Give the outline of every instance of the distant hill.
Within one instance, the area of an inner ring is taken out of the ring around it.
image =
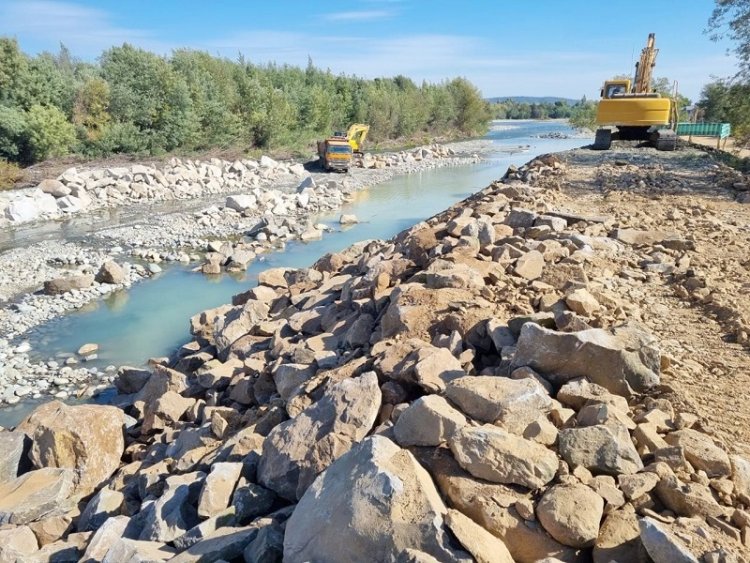
[[[566,102],[571,105],[577,103],[580,99],[575,99],[551,96],[503,96],[497,97],[487,98],[487,102],[494,103],[511,100],[517,103],[533,104],[536,103],[554,103],[558,101]]]

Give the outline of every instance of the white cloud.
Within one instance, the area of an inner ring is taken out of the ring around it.
[[[0,4],[0,21],[5,22],[12,34],[20,38],[32,39],[44,49],[56,50],[61,41],[77,56],[94,57],[111,46],[127,42],[164,53],[165,45],[155,39],[155,35],[147,30],[123,27],[116,24],[110,14],[102,10],[83,6],[72,3],[49,0],[14,0]]]
[[[392,16],[392,12],[385,10],[367,10],[363,11],[350,11],[330,13],[323,16],[323,19],[330,21],[347,22],[370,21],[388,18]]]

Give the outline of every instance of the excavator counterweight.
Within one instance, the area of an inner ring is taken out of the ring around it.
[[[677,138],[674,129],[676,118],[675,106],[673,100],[652,91],[653,70],[658,52],[655,46],[655,34],[651,33],[636,65],[634,80],[622,79],[606,81],[601,91],[601,98],[597,108],[596,122],[599,127],[597,131],[593,148],[599,150],[608,150],[613,139],[650,141],[658,150],[675,150]]]

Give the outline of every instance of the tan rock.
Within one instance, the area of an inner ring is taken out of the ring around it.
[[[522,326],[513,361],[513,367],[529,366],[554,383],[562,384],[571,379],[586,377],[592,382],[602,386],[612,393],[628,397],[635,391],[643,391],[659,383],[660,355],[655,338],[633,325],[625,325],[608,330],[592,329],[571,333],[561,333],[541,327],[533,323],[527,323]]]
[[[318,401],[290,420],[276,426],[268,435],[263,444],[263,451],[258,469],[259,483],[287,499],[295,500],[301,497],[319,473],[349,450],[353,444],[362,440],[372,428],[380,408],[381,396],[376,373],[368,372],[359,377],[347,379],[329,387]]]
[[[566,304],[570,309],[576,313],[590,318],[594,313],[598,312],[601,307],[599,303],[586,289],[580,288],[569,294],[565,299]]]
[[[731,476],[732,470],[730,459],[726,452],[715,444],[711,438],[707,435],[692,429],[683,429],[669,434],[664,438],[669,445],[684,447],[685,457],[695,468],[704,470],[709,477]]]
[[[218,514],[227,508],[230,504],[231,498],[242,471],[243,464],[239,462],[220,462],[213,465],[210,472],[204,482],[200,495],[197,509],[198,515],[205,518],[209,518]]]
[[[59,508],[73,491],[75,472],[66,468],[44,468],[28,472],[15,479],[0,484],[0,524],[27,524],[41,518]]]
[[[474,558],[479,563],[513,563],[513,559],[504,542],[492,534],[459,511],[449,509],[444,520],[448,527],[458,539],[461,544]]]
[[[526,253],[517,260],[514,269],[514,273],[519,276],[528,280],[534,280],[539,278],[542,274],[545,263],[543,255],[540,252],[533,250]]]
[[[162,430],[178,421],[188,410],[195,403],[195,399],[186,398],[173,391],[168,391],[146,406],[142,428],[142,433],[147,434],[156,430]]]
[[[39,545],[36,537],[32,530],[27,526],[18,526],[5,529],[0,529],[0,561],[4,562],[22,562],[27,557],[39,549]]]
[[[450,505],[459,510],[504,542],[516,562],[523,563],[535,563],[547,557],[553,557],[566,562],[585,562],[584,557],[579,550],[561,544],[548,535],[538,522],[523,518],[513,506],[526,497],[513,488],[475,478],[462,469],[451,455],[443,450],[430,450],[420,460],[430,471],[444,497],[448,499]]]
[[[629,406],[626,398],[609,392],[605,387],[592,383],[585,378],[579,378],[568,381],[561,386],[556,397],[558,401],[577,410],[582,409],[587,402],[592,401],[610,405],[622,412],[626,414],[629,412]]]
[[[557,471],[558,465],[557,456],[551,451],[535,442],[518,437],[492,425],[484,425],[480,427],[465,427],[457,431],[449,442],[451,450],[459,464],[473,475],[495,483],[516,484],[533,489],[541,487],[553,479]]]
[[[699,516],[704,518],[708,516],[718,517],[724,513],[724,509],[716,501],[708,487],[695,482],[683,483],[673,475],[661,479],[655,489],[656,494],[665,506],[678,515],[688,517]]]
[[[542,525],[556,540],[565,545],[577,548],[592,547],[599,533],[600,522],[603,514],[604,500],[587,486],[574,484],[560,484],[552,487],[545,492],[537,506],[536,515]]]
[[[394,435],[397,441],[402,447],[411,446],[436,446],[447,441],[458,429],[466,425],[466,420],[464,415],[449,405],[445,399],[436,395],[426,395],[415,401],[401,413],[394,427]]]
[[[594,563],[610,563],[614,561],[620,562],[649,563],[650,560],[640,539],[640,533],[637,514],[631,509],[625,508],[614,511],[607,515],[599,531],[592,554]]]
[[[69,406],[56,400],[40,406],[19,425],[18,429],[30,436],[33,442],[30,457],[35,467],[56,467],[74,469],[76,477],[76,492],[82,495],[91,493],[119,467],[124,448],[124,414],[119,408],[100,405],[85,405]]]
[[[644,472],[631,475],[618,475],[618,483],[620,488],[628,499],[632,500],[652,491],[656,486],[659,481],[659,475],[649,472]]]
[[[491,423],[501,422],[509,425],[508,430],[518,434],[522,433],[527,425],[552,406],[552,402],[545,389],[532,379],[514,379],[491,376],[465,376],[452,381],[446,388],[446,396],[465,413],[476,420]]]
[[[38,541],[40,546],[57,541],[63,537],[71,528],[73,518],[71,514],[67,514],[56,516],[50,516],[29,524],[29,526],[34,533]]]
[[[643,466],[641,459],[631,441],[626,427],[598,425],[588,427],[561,429],[558,438],[558,445],[561,456],[567,461],[570,466],[582,465],[594,473],[615,475],[637,473]]]
[[[428,473],[422,468],[413,455],[382,436],[372,436],[362,441],[337,460],[317,478],[301,499],[287,522],[284,540],[284,558],[290,561],[319,561],[347,563],[364,559],[375,561],[395,560],[402,551],[409,548],[426,553],[441,561],[454,561],[458,554],[449,547],[449,538],[443,527],[443,516],[447,510]]]

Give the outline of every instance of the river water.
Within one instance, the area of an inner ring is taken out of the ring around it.
[[[307,267],[326,253],[339,251],[360,240],[390,238],[402,230],[439,212],[500,178],[511,164],[519,166],[540,154],[571,149],[591,142],[590,137],[542,138],[545,134],[574,134],[564,122],[536,121],[495,121],[487,136],[498,147],[481,164],[432,170],[400,176],[354,195],[356,199],[334,214],[319,217],[315,220],[337,229],[320,240],[306,243],[292,242],[281,252],[273,253],[251,264],[243,276],[208,277],[183,266],[168,267],[156,277],[136,285],[126,292],[117,292],[83,309],[54,320],[32,331],[29,336],[34,359],[43,361],[60,358],[75,351],[84,343],[94,342],[99,345],[98,358],[87,365],[103,367],[109,365],[142,365],[151,357],[166,356],[189,339],[189,317],[203,310],[231,302],[231,296],[257,284],[257,273],[271,267]],[[355,214],[361,222],[348,228],[339,228],[338,219],[341,213]],[[509,154],[507,147],[526,145],[527,151]]]

